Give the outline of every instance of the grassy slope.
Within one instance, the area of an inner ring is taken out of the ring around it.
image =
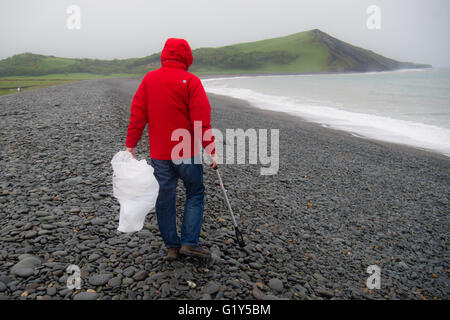
[[[120,73],[141,74],[157,66],[152,66],[151,63],[160,58],[155,54],[143,58],[106,60],[92,59],[84,59],[64,58],[40,55],[28,53],[18,54],[0,61],[0,77],[11,76],[19,76],[23,75],[32,76],[40,76],[50,74],[63,74],[86,73],[102,75],[107,75]]]
[[[328,71],[327,59],[329,55],[326,49],[313,39],[311,32],[307,31],[283,37],[263,40],[255,42],[243,43],[225,47],[213,49],[211,50],[228,50],[228,52],[238,55],[241,53],[260,52],[269,52],[279,50],[283,50],[298,56],[296,59],[286,64],[267,63],[262,67],[251,69],[240,68],[224,70],[220,68],[212,68],[207,66],[195,65],[195,60],[191,70],[202,73],[207,72],[246,73],[277,73],[316,72]],[[194,51],[194,56],[201,53],[202,48]]]
[[[60,68],[66,67],[75,63],[74,59],[67,58],[63,58],[46,56],[40,63],[41,68],[44,70],[56,70]]]
[[[14,70],[16,74],[22,74],[26,75],[30,71],[37,73],[41,73],[46,74],[53,73],[59,70],[67,67],[75,63],[75,59],[55,57],[51,56],[38,55],[30,53],[23,53],[25,54],[16,55],[0,61],[0,71]]]
[[[136,73],[136,75],[125,73],[127,74],[113,74],[105,76],[101,75],[85,73],[75,73],[71,74],[52,74],[40,76],[20,76],[0,77],[0,95],[12,93],[17,93],[17,87],[21,87],[21,91],[39,88],[49,86],[72,82],[82,80],[102,78],[123,77],[138,76]]]

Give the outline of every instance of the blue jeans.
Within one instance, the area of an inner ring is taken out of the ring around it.
[[[202,223],[204,206],[204,192],[205,188],[203,184],[203,169],[202,164],[194,164],[192,157],[190,164],[183,163],[177,164],[173,163],[172,160],[163,160],[151,159],[151,164],[154,169],[154,174],[159,184],[159,193],[156,204],[156,212],[160,233],[167,248],[175,247],[176,248],[185,245],[198,246],[200,232]],[[176,191],[177,183],[179,178],[181,178],[186,189],[186,200],[184,208],[184,214],[182,222],[181,235],[181,240],[178,235],[176,225]]]

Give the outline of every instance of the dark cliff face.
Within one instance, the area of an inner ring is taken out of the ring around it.
[[[368,50],[357,47],[335,38],[317,29],[311,31],[313,40],[324,46],[329,53],[328,64],[331,70],[329,71],[342,72],[360,72],[381,71],[385,71],[406,68],[424,68],[431,67],[431,65],[416,64],[407,62],[401,62],[391,59],[385,57]]]

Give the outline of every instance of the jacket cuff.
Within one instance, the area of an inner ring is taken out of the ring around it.
[[[137,144],[138,143],[134,144],[132,143],[127,141],[126,143],[126,147],[129,148],[135,148]]]

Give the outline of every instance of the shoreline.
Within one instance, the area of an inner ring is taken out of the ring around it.
[[[424,67],[422,68],[402,68],[390,70],[376,71],[357,71],[335,72],[330,71],[316,72],[278,73],[239,73],[233,74],[225,73],[199,73],[191,72],[197,75],[201,79],[206,79],[219,77],[222,78],[243,77],[247,77],[270,76],[284,76],[307,75],[338,75],[359,74],[378,73],[382,73],[410,71],[424,71],[430,69],[437,69],[434,67]]]
[[[327,130],[332,130],[340,134],[343,133],[350,137],[369,141],[383,145],[401,149],[408,152],[413,152],[424,153],[434,157],[446,160],[450,160],[450,155],[448,156],[437,151],[420,147],[367,137],[341,129],[337,129],[330,126],[325,126],[318,122],[314,122],[298,115],[280,111],[263,109],[259,108],[248,101],[244,99],[237,98],[226,95],[218,94],[207,92],[207,96],[224,98],[237,103],[245,108],[251,108],[263,113],[267,113],[268,116],[275,117],[281,117],[287,121],[297,121],[304,122],[315,125],[319,128]],[[242,74],[203,74],[197,75],[200,79],[236,77],[246,77],[296,75],[334,74],[355,74],[372,73],[370,72],[325,72],[323,73],[296,73],[288,74],[284,73]],[[103,78],[85,79],[72,81],[65,83],[42,87],[43,88],[50,87],[48,88],[63,86],[71,83],[105,79]],[[385,71],[380,71],[375,73],[390,72],[394,72],[404,70],[408,70],[412,71],[420,69],[422,70],[433,69],[433,68],[419,68],[401,69]],[[144,76],[133,76],[131,77],[127,77],[109,78],[112,79],[126,79],[134,81],[136,80],[141,81]],[[19,94],[21,94],[17,92],[1,95],[0,97],[5,96]],[[28,90],[24,90],[22,94]]]
[[[443,160],[449,161],[450,157],[436,151],[429,149],[425,149],[409,145],[371,138],[357,135],[348,131],[324,126],[321,123],[310,121],[298,115],[294,115],[286,112],[272,110],[262,109],[255,106],[246,100],[225,95],[215,94],[207,92],[207,95],[213,99],[211,100],[219,99],[234,103],[235,104],[242,108],[247,108],[255,112],[259,112],[269,117],[273,117],[280,120],[290,122],[301,125],[305,125],[305,122],[318,130],[330,130],[336,134],[345,136],[346,138],[355,139],[366,141],[402,151],[419,155],[428,156]]]

